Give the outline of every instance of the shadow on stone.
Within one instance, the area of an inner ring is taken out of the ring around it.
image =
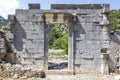
[[[49,64],[48,69],[51,70],[58,70],[67,69],[68,65],[68,62],[54,63],[56,62],[49,62]]]

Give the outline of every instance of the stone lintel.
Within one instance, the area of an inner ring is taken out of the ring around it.
[[[47,11],[45,14],[44,12],[45,20],[46,22],[51,23],[55,23],[53,24],[60,23],[68,23],[68,22],[70,19],[71,15],[69,13],[65,13],[53,12],[55,13],[50,12],[48,13]]]

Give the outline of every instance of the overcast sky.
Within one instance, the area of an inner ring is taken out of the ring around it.
[[[7,15],[10,14],[14,14],[15,13],[15,9],[22,8],[23,9],[24,7],[24,9],[28,8],[28,3],[40,3],[41,4],[41,8],[44,9],[49,9],[50,8],[50,4],[86,4],[101,3],[106,3],[110,4],[110,9],[120,9],[120,0],[0,0],[0,15],[6,18],[7,18]]]

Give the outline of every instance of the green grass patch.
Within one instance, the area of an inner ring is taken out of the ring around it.
[[[56,56],[60,56],[67,55],[63,52],[65,51],[61,52],[49,52],[49,55]]]

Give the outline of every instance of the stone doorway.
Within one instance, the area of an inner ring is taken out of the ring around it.
[[[55,69],[59,70],[62,68],[60,67],[65,67],[65,70],[72,70],[73,71],[74,70],[73,65],[74,65],[73,62],[73,56],[74,58],[73,54],[74,48],[73,50],[74,42],[73,44],[74,40],[73,35],[74,37],[73,30],[73,24],[71,23],[73,18],[73,15],[72,15],[68,13],[64,13],[56,12],[58,13],[54,12],[48,12],[50,13],[46,13],[44,14],[46,26],[47,26],[47,36],[46,36],[48,40],[47,40],[47,45],[48,45],[48,41],[50,39],[48,39],[49,35],[48,37],[49,32],[48,28],[50,23],[51,24],[68,24],[68,54],[67,58],[66,56],[67,60],[61,63],[55,64],[49,62],[49,60],[50,59],[47,59],[48,61],[46,61],[48,65],[47,66],[47,70],[52,70],[52,68],[48,66],[52,66],[50,65],[55,66],[56,69],[53,68],[53,70],[57,70]],[[48,51],[46,57],[47,58],[49,58],[48,55],[49,51]],[[48,46],[47,47],[47,50],[49,49]]]
[[[56,23],[58,24],[51,23],[53,24],[49,24],[48,27],[48,39],[49,37],[48,42],[48,70],[67,70],[68,68],[68,25],[64,23],[65,24],[60,24]]]

